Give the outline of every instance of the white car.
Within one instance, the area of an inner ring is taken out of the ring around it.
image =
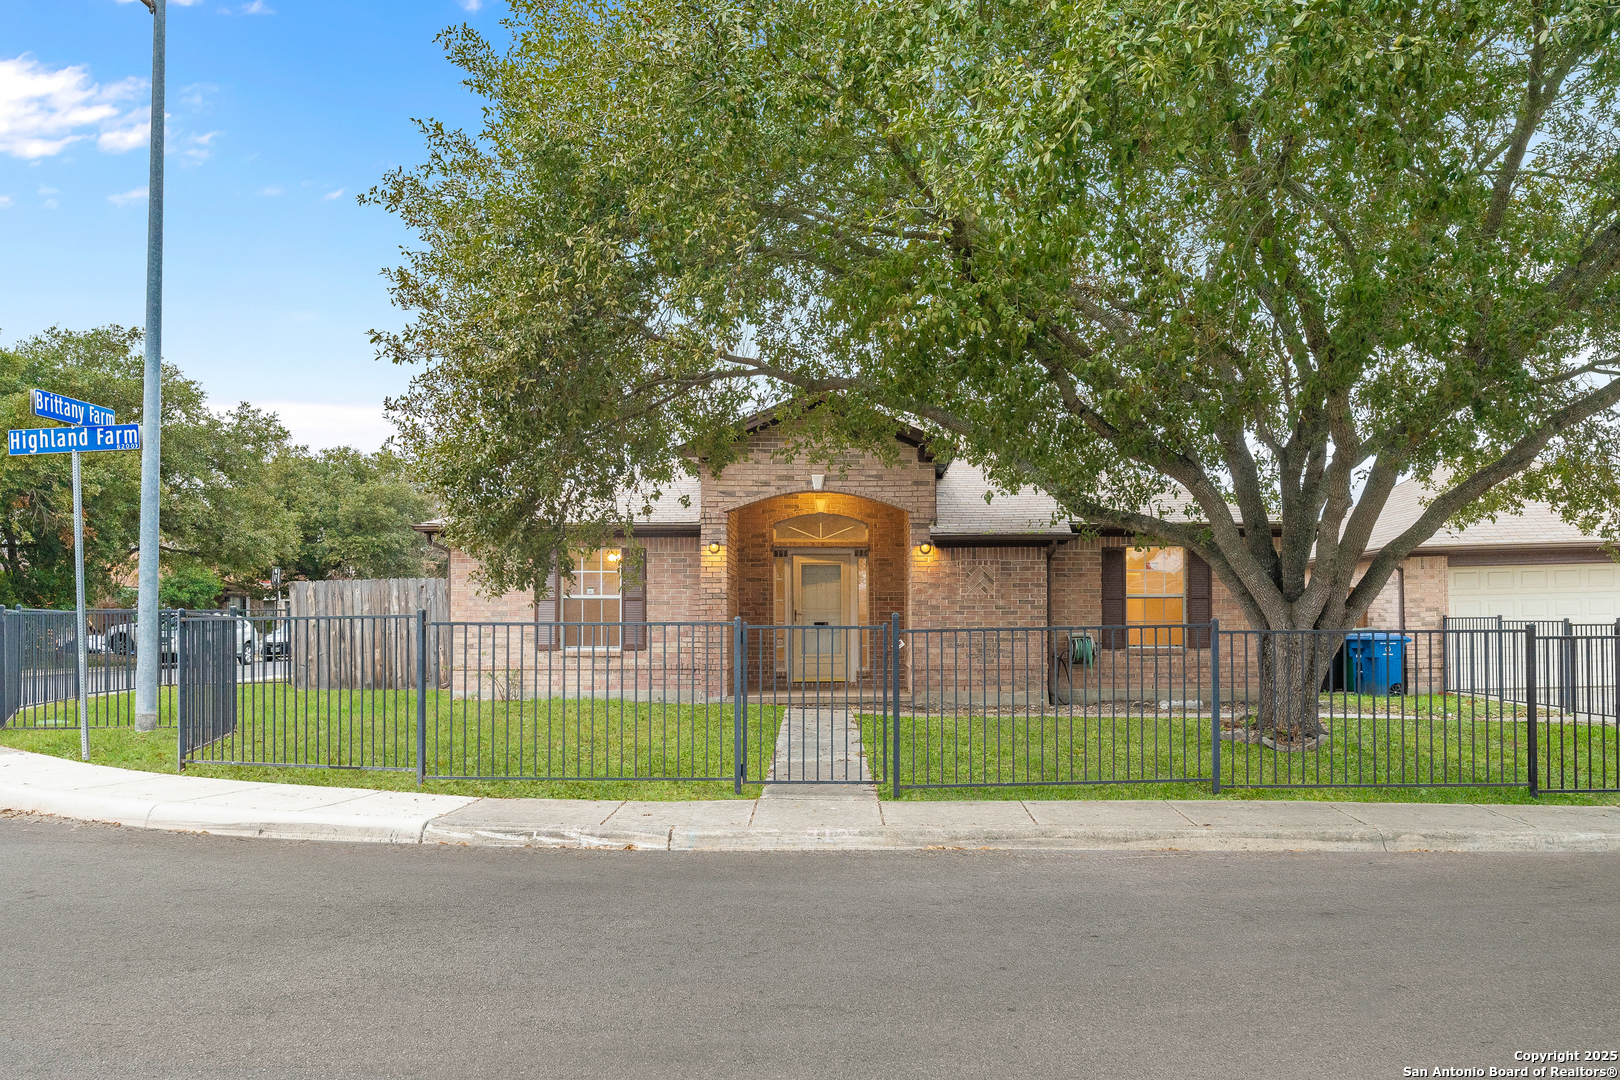
[[[280,623],[270,632],[259,636],[260,657],[266,661],[289,660],[291,655],[288,625]]]
[[[235,624],[236,637],[235,654],[240,663],[253,663],[258,657],[257,636],[251,622],[246,618],[226,612],[213,613],[199,612],[189,612],[187,618],[203,616],[232,619]],[[134,655],[138,632],[137,624],[130,623],[111,628],[102,644],[103,648],[120,655]],[[167,620],[163,624],[163,663],[175,662],[175,646],[172,625]],[[87,637],[87,644],[93,643],[93,639]],[[173,618],[165,614],[165,620]]]

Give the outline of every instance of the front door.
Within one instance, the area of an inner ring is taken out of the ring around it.
[[[789,651],[793,682],[843,682],[847,676],[849,633],[840,627],[849,625],[853,578],[852,561],[845,556],[815,556],[795,555],[793,559],[792,599],[793,603],[791,640]]]

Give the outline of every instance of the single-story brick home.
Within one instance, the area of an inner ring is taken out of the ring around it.
[[[767,417],[749,426],[747,454],[716,477],[707,473],[674,485],[633,532],[648,556],[641,582],[621,584],[621,549],[576,554],[578,572],[538,596],[527,590],[491,597],[479,594],[471,578],[476,563],[458,550],[450,551],[450,613],[456,622],[722,622],[740,616],[754,625],[876,624],[898,613],[903,628],[1201,623],[1218,616],[1224,629],[1246,627],[1241,611],[1203,561],[1189,552],[1114,532],[1086,536],[1041,492],[992,493],[982,472],[965,462],[937,463],[920,432],[900,431],[901,461],[889,467],[868,454],[849,454],[828,466],[779,457],[785,441]],[[1391,629],[1438,629],[1447,614],[1607,621],[1620,614],[1620,572],[1595,539],[1569,527],[1545,506],[1531,506],[1524,514],[1437,535],[1406,561],[1370,611],[1370,624]],[[1410,482],[1397,487],[1372,539],[1374,553],[1421,512],[1420,487]],[[1201,635],[1160,630],[1133,634],[1119,645],[1201,646]],[[604,642],[540,639],[544,648],[594,644],[633,650],[644,637],[631,632]],[[428,521],[417,528],[435,535],[441,524]]]

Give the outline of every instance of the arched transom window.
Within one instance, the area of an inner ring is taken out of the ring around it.
[[[788,519],[777,523],[773,530],[775,543],[786,544],[811,542],[818,543],[836,543],[840,545],[860,546],[868,543],[868,526],[859,520],[839,515],[824,513],[815,513]]]

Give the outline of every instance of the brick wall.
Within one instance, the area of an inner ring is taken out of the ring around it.
[[[1051,624],[1063,626],[1082,626],[1099,624],[1101,617],[1101,543],[1098,538],[1075,540],[1062,544],[1053,556],[1051,564]]]
[[[1046,597],[1047,574],[1045,549],[1040,547],[937,548],[927,556],[915,555],[912,568],[913,617],[911,625],[922,627],[1037,627],[1047,625]]]
[[[449,589],[450,619],[454,622],[493,622],[532,621],[534,617],[534,597],[532,589],[514,590],[498,596],[487,596],[471,577],[477,566],[477,560],[452,547],[449,559]]]
[[[652,623],[702,620],[704,613],[700,590],[702,579],[702,560],[698,537],[652,537],[638,540],[647,552],[647,621]]]
[[[1405,572],[1405,627],[1410,630],[1438,630],[1443,628],[1443,621],[1449,610],[1449,561],[1446,556],[1425,556],[1408,559],[1402,564]],[[1368,609],[1369,628],[1393,630],[1401,628],[1400,595],[1400,575],[1394,573]],[[1364,560],[1356,569],[1353,580],[1359,582],[1370,562]]]

